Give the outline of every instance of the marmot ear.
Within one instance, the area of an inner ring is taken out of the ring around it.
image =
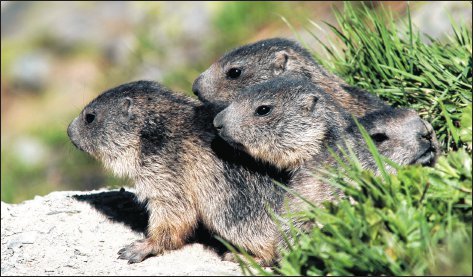
[[[278,75],[282,73],[287,70],[287,65],[289,58],[290,57],[288,52],[286,50],[282,50],[275,53],[275,55],[273,65],[273,70],[275,75]]]
[[[319,99],[317,96],[317,95],[312,94],[308,94],[304,96],[303,103],[303,107],[306,112],[308,112],[308,114],[313,114],[316,110],[317,103]]]
[[[123,113],[127,116],[131,116],[131,109],[133,105],[133,100],[129,97],[127,97],[123,100],[122,105],[122,109]]]

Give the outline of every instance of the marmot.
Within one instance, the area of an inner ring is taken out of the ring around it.
[[[279,38],[275,38],[261,41],[234,49],[226,54],[213,64],[194,81],[193,90],[202,102],[213,108],[218,112],[224,108],[238,95],[241,90],[253,85],[278,77],[286,76],[299,78],[306,77],[321,88],[325,93],[329,94],[338,105],[349,113],[359,118],[365,127],[375,125],[370,120],[376,120],[378,115],[382,115],[385,124],[380,124],[370,129],[375,129],[376,133],[369,132],[375,138],[384,139],[385,148],[398,149],[416,139],[418,144],[428,143],[432,144],[435,151],[434,155],[438,156],[439,148],[432,126],[427,122],[421,119],[415,111],[402,109],[398,110],[393,108],[377,97],[363,90],[350,86],[337,76],[329,73],[314,60],[308,51],[295,42],[290,40]]]
[[[365,91],[350,86],[337,76],[328,72],[314,60],[309,52],[294,41],[281,38],[273,38],[242,46],[232,50],[224,55],[213,64],[194,81],[192,89],[201,101],[221,109],[227,106],[239,90],[254,84],[263,82],[278,76],[287,76],[306,77],[319,86],[336,100],[340,106],[357,117],[361,117],[368,113],[387,107],[386,103],[379,98]]]
[[[192,234],[199,222],[208,229],[231,243],[242,247],[257,257],[265,264],[271,264],[277,255],[276,250],[282,239],[277,225],[271,217],[272,213],[278,214],[284,200],[284,190],[274,184],[273,179],[286,183],[287,175],[271,168],[261,168],[245,154],[237,152],[218,137],[212,123],[214,116],[198,101],[173,92],[157,83],[148,81],[139,81],[122,85],[104,92],[85,107],[69,126],[67,132],[73,144],[102,162],[118,176],[130,176],[135,183],[138,200],[146,201],[150,216],[146,239],[136,241],[120,251],[119,258],[126,259],[131,263],[139,262],[148,256],[168,250],[180,248]]]
[[[272,164],[282,169],[296,170],[302,167],[313,170],[326,164],[331,164],[335,162],[328,149],[330,148],[339,153],[339,147],[345,148],[350,147],[357,155],[364,168],[371,169],[376,171],[377,167],[351,115],[338,105],[336,101],[321,88],[306,79],[300,78],[278,77],[263,83],[252,86],[240,92],[227,108],[220,112],[214,119],[214,125],[222,138],[236,147],[244,150],[254,157]],[[419,129],[415,124],[423,124],[423,121],[408,121],[405,129],[413,132],[405,135],[409,143],[394,149],[382,147],[386,139],[382,133],[378,139],[375,135],[375,142],[381,154],[400,164],[409,164],[418,162],[429,163],[435,158],[436,149],[428,139],[420,141],[412,138],[416,136],[424,136],[429,134],[418,134],[414,132]],[[371,133],[376,133],[377,126],[392,120],[390,112],[385,115],[379,114],[373,119],[369,118],[371,125],[364,122],[359,122],[370,128]],[[405,116],[409,118],[413,110],[403,109],[397,109],[394,120],[401,119]]]

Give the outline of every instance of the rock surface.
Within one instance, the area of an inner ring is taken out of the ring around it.
[[[43,197],[38,196],[20,204],[8,204],[1,201],[1,275],[173,275],[240,275],[239,266],[235,263],[222,261],[221,257],[225,250],[210,234],[201,228],[196,231],[195,238],[182,249],[170,251],[160,256],[151,257],[138,264],[127,264],[127,261],[117,259],[118,250],[130,243],[144,236],[148,215],[143,207],[135,202],[133,192],[122,190],[103,190],[84,192],[55,192]]]

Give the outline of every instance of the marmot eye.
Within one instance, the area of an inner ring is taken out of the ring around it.
[[[237,68],[230,68],[232,69],[228,70],[227,74],[226,74],[228,78],[234,79],[238,78],[241,74],[241,69]]]
[[[85,116],[85,120],[87,124],[89,124],[93,122],[95,118],[95,114],[87,113]]]
[[[255,115],[259,116],[263,116],[269,114],[271,112],[272,108],[272,107],[264,105],[262,106],[260,106],[256,109],[255,114]]]
[[[380,143],[389,139],[389,138],[386,134],[382,133],[377,133],[372,135],[371,136],[371,137],[375,142]]]

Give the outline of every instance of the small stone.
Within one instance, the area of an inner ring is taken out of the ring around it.
[[[2,252],[2,258],[5,257],[10,257],[14,255],[14,253],[13,249],[8,248]]]
[[[15,249],[23,244],[19,241],[20,240],[13,238],[15,239],[11,239],[7,244],[6,247],[9,249]]]
[[[12,240],[16,243],[25,244],[34,244],[37,238],[38,232],[36,231],[27,231],[16,236],[16,238]]]
[[[85,256],[89,255],[86,253],[88,252],[81,248],[77,248],[74,250],[74,254],[77,255],[81,256]]]

